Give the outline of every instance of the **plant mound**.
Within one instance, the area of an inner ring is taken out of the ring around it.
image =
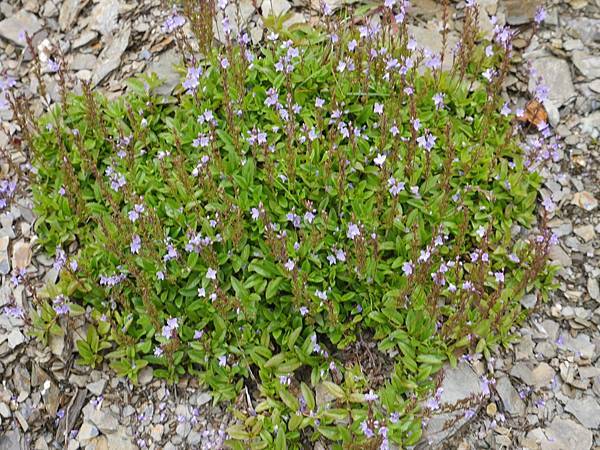
[[[468,6],[464,36],[458,47],[439,55],[420,48],[409,35],[403,19],[385,13],[383,25],[342,26],[329,19],[326,29],[270,33],[263,47],[253,48],[245,34],[237,38],[226,28],[226,45],[201,56],[186,55],[185,80],[167,101],[155,93],[160,83],[154,76],[131,80],[128,95],[110,101],[84,86],[83,95],[70,95],[43,118],[32,137],[37,173],[35,192],[40,243],[55,256],[60,282],[46,288],[33,322],[41,339],[60,332],[72,315],[85,311],[89,321],[87,338],[77,342],[81,363],[95,366],[107,357],[116,373],[135,380],[140,370],[150,363],[156,376],[174,381],[187,372],[210,387],[216,401],[236,399],[245,382],[255,402],[253,415],[237,410],[240,423],[228,431],[239,448],[297,448],[320,436],[366,448],[394,442],[408,446],[420,440],[422,418],[437,408],[419,402],[436,389],[435,374],[444,364],[472,351],[485,353],[509,339],[511,328],[522,314],[519,300],[527,290],[548,286],[546,255],[552,237],[544,230],[513,237],[515,225],[532,226],[539,179],[535,169],[551,156],[551,137],[522,138],[520,123],[500,95],[510,56],[510,32],[498,28],[495,41],[476,46],[475,8]],[[178,32],[184,19],[175,16],[166,28]]]

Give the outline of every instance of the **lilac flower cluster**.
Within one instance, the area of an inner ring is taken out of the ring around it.
[[[17,186],[17,182],[12,180],[2,179],[4,180],[0,180],[0,211],[4,209],[9,205],[11,200],[14,196],[16,191]],[[0,103],[1,101],[1,93],[0,95]]]
[[[8,98],[7,98],[9,90],[17,84],[14,78],[8,77],[0,77],[0,110],[8,109],[9,105]]]
[[[100,277],[99,284],[102,286],[113,287],[119,284],[124,281],[127,277],[127,275],[123,273],[118,273],[120,274],[106,275],[100,275]]]
[[[70,310],[68,303],[67,305],[67,301],[68,299],[63,295],[59,295],[53,299],[53,308],[58,315],[65,315],[69,314]]]
[[[111,188],[117,193],[126,184],[126,180],[124,175],[115,170],[110,164],[105,170],[105,174],[109,179]]]
[[[182,27],[185,23],[185,18],[177,13],[176,9],[173,9],[171,13],[168,17],[163,23],[162,28],[163,33],[171,33],[176,30]]]
[[[166,325],[164,325],[161,332],[162,336],[168,340],[172,338],[174,333],[179,328],[179,324],[177,318],[170,318],[166,320]]]

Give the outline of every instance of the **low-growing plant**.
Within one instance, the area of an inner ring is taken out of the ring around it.
[[[111,101],[84,85],[82,95],[68,94],[37,122],[30,119],[16,95],[10,98],[31,149],[37,171],[34,187],[39,241],[55,258],[60,281],[39,304],[34,328],[52,332],[62,320],[69,321],[69,305],[84,305],[90,322],[86,339],[77,343],[81,363],[95,365],[107,357],[116,373],[136,379],[140,369],[150,363],[155,375],[173,382],[186,373],[197,377],[213,391],[215,401],[240,399],[247,406],[234,408],[238,423],[228,430],[232,448],[302,448],[323,437],[344,448],[387,448],[389,441],[406,447],[420,440],[422,423],[436,407],[422,402],[439,386],[438,372],[446,360],[455,365],[462,354],[479,351],[489,358],[491,348],[510,342],[512,327],[524,316],[518,300],[529,290],[545,296],[552,277],[545,261],[553,238],[545,227],[545,213],[536,229],[535,206],[541,179],[536,170],[556,152],[557,143],[543,123],[541,136],[529,136],[500,93],[510,65],[512,32],[497,26],[492,41],[481,40],[476,26],[479,8],[469,1],[460,44],[450,49],[447,27],[441,32],[442,53],[421,49],[408,32],[404,5],[388,1],[376,10],[382,19],[337,20],[325,7],[323,28],[271,29],[261,47],[253,47],[246,33],[234,36],[226,19],[221,25],[226,44],[197,54],[180,30],[186,19],[174,14],[165,25],[165,32],[177,32],[185,62],[183,83],[167,101],[154,92],[161,82],[153,75],[130,80],[127,95]],[[531,231],[515,234],[517,225]]]

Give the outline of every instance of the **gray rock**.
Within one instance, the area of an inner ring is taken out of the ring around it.
[[[566,26],[571,32],[582,40],[584,44],[589,45],[594,42],[600,42],[600,19],[580,16],[573,19],[567,22]]]
[[[92,409],[88,417],[89,421],[93,423],[102,433],[107,434],[113,433],[117,431],[118,427],[118,421],[116,417],[110,412],[96,409]]]
[[[574,416],[581,424],[587,428],[597,429],[600,425],[600,405],[597,400],[590,396],[586,396],[581,399],[571,399],[565,404],[565,409]]]
[[[147,73],[154,73],[164,82],[154,90],[158,95],[165,96],[170,96],[174,89],[179,83],[181,78],[174,66],[181,64],[181,58],[176,49],[173,48],[159,55],[157,60],[150,63],[147,69]]]
[[[590,296],[593,300],[600,301],[600,288],[599,283],[597,279],[592,277],[589,277],[587,281],[587,289]]]
[[[199,432],[192,430],[188,435],[186,439],[189,445],[195,446],[199,444],[202,440],[202,436]]]
[[[89,0],[64,0],[61,6],[59,16],[59,25],[61,30],[65,31],[71,28],[74,24],[82,9],[88,4]]]
[[[12,415],[12,413],[9,407],[6,403],[0,402],[0,416],[3,418],[10,418]]]
[[[506,13],[506,20],[509,25],[520,25],[528,23],[533,20],[535,13],[541,2],[540,0],[505,0],[500,2],[500,5],[504,6]]]
[[[97,62],[96,56],[92,54],[78,53],[74,57],[72,61],[69,65],[69,69],[74,71],[85,70],[89,70],[94,68]]]
[[[183,421],[185,422],[178,423],[176,429],[176,434],[183,438],[187,437],[191,430],[191,426],[189,422],[187,421]]]
[[[130,31],[130,27],[124,25],[120,31],[104,49],[100,54],[95,68],[93,72],[92,81],[93,86],[97,85],[112,72],[119,67],[122,55],[127,48],[129,43]]]
[[[9,242],[9,236],[0,237],[0,275],[7,275],[10,271],[10,263],[7,250]]]
[[[153,368],[149,366],[145,366],[140,372],[138,376],[138,381],[141,386],[149,384],[152,381],[153,377]]]
[[[139,448],[132,443],[131,439],[126,433],[123,427],[119,427],[119,431],[107,435],[107,442],[109,450],[136,450]]]
[[[520,362],[513,366],[510,372],[511,376],[521,379],[525,384],[539,388],[546,386],[548,386],[555,375],[555,371],[546,363],[542,362],[532,370],[530,363]]]
[[[434,53],[441,53],[443,46],[442,40],[440,38],[439,32],[434,24],[430,24],[429,28],[420,27],[411,25],[408,26],[408,32],[416,41],[420,47],[425,48]],[[452,59],[450,56],[452,49],[456,46],[458,39],[454,33],[449,33],[447,37],[448,40],[446,48],[446,57],[444,58],[443,69],[448,70],[452,65]]]
[[[572,60],[574,64],[581,73],[586,77],[590,79],[600,78],[600,56],[592,55],[583,51],[575,51],[572,55]]]
[[[556,417],[546,429],[536,428],[528,433],[527,439],[539,444],[541,450],[589,450],[592,445],[592,432],[582,426],[571,420],[567,420]]]
[[[423,437],[421,442],[417,448],[429,448],[447,440],[451,436],[459,430],[471,418],[465,415],[467,410],[466,407],[459,407],[453,408],[452,405],[457,405],[458,402],[468,402],[468,399],[480,397],[483,393],[481,386],[480,379],[471,366],[462,361],[454,369],[447,367],[444,373],[444,377],[441,386],[443,390],[439,402],[441,407],[450,406],[451,412],[434,414],[423,432]],[[453,425],[448,427],[449,422]]]
[[[104,36],[112,34],[117,29],[118,25],[119,10],[120,4],[118,0],[102,0],[96,5],[95,5],[91,13],[90,22],[90,28],[99,32]]]
[[[216,37],[221,43],[225,43],[226,41],[222,23],[225,14],[228,19],[232,35],[238,35],[239,31],[247,28],[249,21],[256,11],[251,0],[237,0],[239,1],[229,3],[225,9],[224,13],[220,10],[218,11],[214,25],[214,32]]]
[[[86,30],[76,39],[73,41],[72,45],[72,49],[74,50],[83,47],[87,45],[93,41],[98,37],[98,33],[94,32],[95,31]]]
[[[4,20],[0,21],[0,37],[10,41],[14,44],[20,46],[24,46],[26,43],[19,38],[22,32],[26,32],[30,35],[34,35],[36,33],[42,28],[42,24],[36,16],[24,10],[19,10],[16,14]]]
[[[286,0],[263,0],[261,5],[261,9],[263,17],[274,16],[279,16],[284,14],[288,12],[291,8],[291,4]]]
[[[525,405],[523,401],[516,390],[512,385],[508,377],[501,377],[497,380],[495,388],[507,412],[514,416],[522,416],[525,411]]]
[[[99,431],[94,425],[87,421],[84,421],[79,430],[77,437],[79,441],[83,442],[88,441],[99,435]]]
[[[211,393],[205,392],[198,395],[196,403],[197,406],[201,406],[211,401],[212,397]]]
[[[105,379],[101,379],[97,381],[92,383],[87,384],[86,387],[91,393],[97,396],[99,396],[103,394],[104,388],[106,384],[106,380]]]
[[[18,430],[15,430],[6,432],[3,436],[0,436],[0,450],[24,450],[28,447],[25,442]]]
[[[582,333],[578,335],[574,339],[569,333],[565,333],[561,336],[564,344],[564,348],[574,353],[581,358],[586,359],[593,359],[595,354],[595,347],[594,343],[590,341],[590,337],[587,335]]]
[[[591,90],[597,93],[600,93],[600,79],[598,79],[593,81],[588,85]]]
[[[557,108],[563,105],[576,96],[576,92],[572,82],[570,69],[568,63],[561,59],[553,57],[545,57],[536,59],[531,62],[533,68],[543,77],[544,83],[549,89],[548,99],[551,106]],[[529,90],[532,91],[535,89],[536,81],[532,76],[529,82]]]
[[[589,135],[593,138],[597,138],[600,134],[600,111],[598,111],[593,113],[586,117],[581,118],[580,124],[582,132]]]
[[[32,253],[31,248],[31,244],[27,242],[23,241],[19,241],[14,244],[13,249],[12,263],[13,269],[19,270],[20,269],[24,269],[28,267],[31,261]]]
[[[537,302],[537,296],[534,294],[527,294],[520,301],[521,305],[528,309],[534,308]]]
[[[15,328],[8,334],[7,340],[8,338],[8,343],[10,348],[13,349],[20,345],[21,344],[25,341],[25,337],[21,332],[19,329]]]
[[[549,254],[550,260],[561,265],[563,267],[570,267],[572,264],[572,260],[571,258],[560,245],[555,245],[550,248]]]

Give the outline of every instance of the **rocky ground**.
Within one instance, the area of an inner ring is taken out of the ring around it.
[[[478,0],[482,8],[481,28],[492,30],[491,15],[519,29],[517,65],[507,84],[507,97],[520,106],[530,97],[528,90],[532,84],[531,67],[543,77],[551,92],[546,106],[551,124],[565,144],[560,160],[546,171],[544,193],[558,205],[550,224],[561,240],[551,256],[561,267],[557,279],[559,286],[548,303],[540,304],[534,295],[525,297],[521,303],[533,312],[519,331],[519,343],[497,354],[492,364],[485,364],[477,355],[446,374],[442,403],[452,404],[474,393],[484,400],[474,410],[457,411],[458,424],[441,432],[444,416],[431,420],[422,447],[475,448],[581,449],[600,448],[600,305],[600,243],[596,235],[600,232],[600,160],[600,0],[555,0],[547,2],[548,16],[538,35],[528,44],[534,10],[540,2],[532,0]],[[28,336],[24,319],[14,317],[14,306],[27,308],[31,293],[21,285],[15,288],[10,277],[24,269],[32,287],[57,278],[50,258],[37,251],[31,197],[26,184],[18,184],[12,206],[0,212],[0,450],[39,449],[221,448],[230,417],[223,407],[213,406],[210,395],[189,378],[172,387],[153,378],[152,369],[143,370],[138,387],[113,375],[107,367],[92,371],[73,364],[72,338],[53,339],[47,349]],[[73,80],[89,81],[112,96],[121,95],[127,77],[142,72],[156,71],[166,81],[162,93],[169,93],[179,78],[172,65],[180,62],[170,38],[159,31],[166,12],[159,0],[47,0],[0,0],[0,71],[18,79],[17,86],[39,113],[43,108],[31,70],[31,55],[24,48],[21,32],[27,30],[40,50],[56,44],[63,50]],[[315,20],[307,1],[272,0],[256,12],[248,0],[240,0],[241,19],[255,41],[262,37],[261,14],[294,12],[287,24]],[[412,33],[421,44],[435,50],[440,44],[437,31],[442,9],[434,0],[414,0]],[[19,130],[9,112],[0,110],[0,149],[7,148],[13,161],[26,167],[26,157],[13,148]],[[2,154],[0,180],[15,180],[15,175]],[[454,37],[458,37],[462,2],[453,3]],[[46,74],[51,100],[58,100],[58,86],[50,74]],[[485,375],[494,379],[489,385],[480,383]]]

